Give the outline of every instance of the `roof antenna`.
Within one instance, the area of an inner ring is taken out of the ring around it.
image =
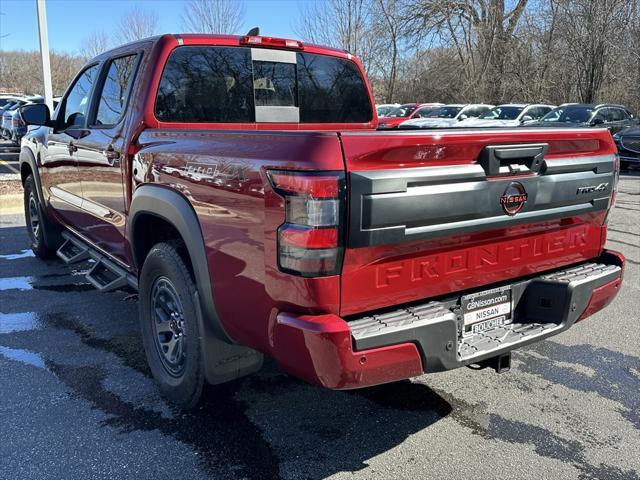
[[[259,27],[255,27],[251,29],[250,29],[246,36],[258,36],[260,35],[260,31]]]

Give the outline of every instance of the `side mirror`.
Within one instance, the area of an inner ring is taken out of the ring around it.
[[[27,125],[46,126],[51,126],[51,115],[48,106],[45,104],[36,103],[38,104],[29,104],[19,107],[19,113],[22,119]]]
[[[87,129],[75,126],[71,126],[64,130],[64,133],[68,135],[76,140],[79,140],[89,135],[91,132]]]
[[[461,114],[463,115],[460,115],[459,119],[461,120],[465,120],[469,117],[465,114]]]
[[[602,125],[605,123],[603,118],[599,117],[597,117],[593,119],[591,123],[592,126]]]
[[[532,121],[534,119],[531,116],[527,115],[526,115],[521,119],[521,123],[524,123]]]

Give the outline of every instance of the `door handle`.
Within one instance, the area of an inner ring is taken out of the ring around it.
[[[68,147],[69,154],[71,155],[75,152],[77,152],[78,148],[73,142],[69,142]]]
[[[120,158],[120,153],[114,149],[112,145],[109,145],[106,150],[102,152],[109,162],[112,163],[116,160]]]

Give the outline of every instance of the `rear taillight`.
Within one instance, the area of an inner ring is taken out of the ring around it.
[[[307,277],[315,277],[335,275],[340,271],[343,253],[343,223],[345,188],[344,174],[340,172],[322,172],[318,173],[269,170],[268,177],[274,191],[284,198],[285,216],[284,222],[278,229],[278,266],[284,272]]]

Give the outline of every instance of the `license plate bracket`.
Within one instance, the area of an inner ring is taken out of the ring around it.
[[[462,328],[462,336],[467,337],[493,330],[500,326],[510,324],[513,320],[513,307],[511,286],[509,285],[488,290],[465,295],[461,297],[461,305],[463,321]]]

